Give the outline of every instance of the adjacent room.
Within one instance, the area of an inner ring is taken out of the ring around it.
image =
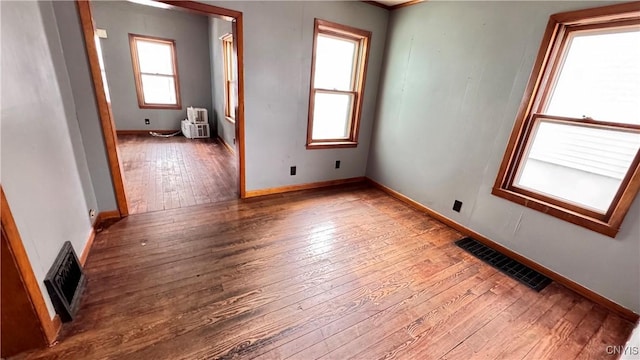
[[[237,96],[234,85],[236,62],[232,48],[231,22],[213,17],[123,1],[119,2],[91,2],[98,38],[98,46],[106,93],[111,106],[117,137],[117,147],[122,160],[124,181],[129,213],[133,214],[177,208],[238,198],[237,161],[235,154],[235,107]]]
[[[1,110],[1,358],[19,359],[639,359],[640,338],[640,1],[150,1],[48,1],[0,2]]]

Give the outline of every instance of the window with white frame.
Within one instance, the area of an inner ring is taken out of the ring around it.
[[[224,109],[226,119],[232,122],[235,122],[235,110],[237,106],[236,102],[237,96],[237,82],[236,75],[237,71],[235,67],[235,59],[233,49],[233,38],[232,34],[226,34],[221,38],[222,44],[223,65],[224,85],[225,92],[224,93],[224,102],[225,100]]]

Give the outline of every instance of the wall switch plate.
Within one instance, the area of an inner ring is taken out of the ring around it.
[[[296,175],[296,166],[291,166],[290,169],[290,175]]]
[[[336,160],[335,164],[335,168],[338,169],[340,168],[341,162],[340,160]]]
[[[454,201],[453,210],[460,213],[461,209],[463,203],[461,201],[457,200]]]
[[[150,119],[146,118],[145,121],[145,125],[150,125]]]

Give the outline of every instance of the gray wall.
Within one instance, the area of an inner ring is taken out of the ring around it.
[[[244,28],[244,49],[246,168],[246,190],[252,190],[362,176],[365,172],[376,103],[378,83],[385,43],[388,12],[380,8],[357,1],[301,2],[233,2],[218,1],[209,3],[243,12]],[[372,31],[372,38],[358,148],[305,150],[306,140],[314,17]],[[290,176],[288,168],[293,165],[297,165],[297,176]],[[341,169],[334,169],[335,160],[341,160]]]
[[[111,99],[113,114],[117,130],[165,130],[180,129],[180,121],[186,117],[186,107],[190,106],[207,108],[211,112],[211,100],[208,20],[206,16],[155,8],[126,2],[104,1],[94,1],[92,7],[96,27],[107,30],[108,38],[101,41]],[[130,33],[173,39],[176,43],[178,70],[182,103],[182,110],[140,109],[138,105],[128,35]],[[150,118],[151,125],[144,125],[144,118]]]
[[[640,252],[640,200],[635,200],[617,237],[613,239],[491,195],[492,188],[550,13],[600,6],[601,2],[583,1],[579,2],[428,2],[395,11],[391,16],[377,118],[366,175],[442,214],[628,308],[640,313],[640,273],[638,263]],[[455,198],[464,202],[461,214],[450,210]]]
[[[107,156],[92,83],[89,65],[84,47],[84,42],[79,19],[75,3],[71,1],[54,1],[53,5],[55,16],[57,20],[57,29],[51,30],[60,36],[64,58],[70,82],[75,109],[84,150],[99,211],[107,211],[118,210]]]
[[[46,274],[65,241],[69,240],[79,255],[83,250],[91,230],[91,221],[88,210],[96,206],[77,119],[75,114],[69,79],[66,70],[52,6],[50,2],[3,2],[1,6],[1,80],[2,100],[1,107],[1,181],[32,267],[46,301],[50,316],[55,315],[43,282]]]
[[[225,142],[233,148],[235,148],[235,124],[225,119],[224,102],[224,71],[221,36],[232,32],[232,23],[221,19],[210,17],[209,22],[211,69],[212,76],[211,80],[212,94],[213,112],[210,116],[210,122],[213,121],[217,135]]]

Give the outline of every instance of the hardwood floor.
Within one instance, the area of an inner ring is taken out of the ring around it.
[[[148,135],[118,135],[118,146],[124,168],[125,188],[130,214],[141,213],[178,208],[238,198],[237,171],[237,162],[235,157],[219,139],[190,139],[180,136],[161,138]]]
[[[88,281],[77,319],[63,327],[59,344],[51,348],[19,356],[26,359],[221,359],[244,358],[271,359],[473,359],[607,359],[606,346],[624,344],[632,329],[632,324],[554,282],[538,294],[471,256],[452,244],[461,234],[373,188],[356,184],[340,187],[269,196],[246,200],[233,200],[180,209],[130,216],[98,234],[86,265]]]

